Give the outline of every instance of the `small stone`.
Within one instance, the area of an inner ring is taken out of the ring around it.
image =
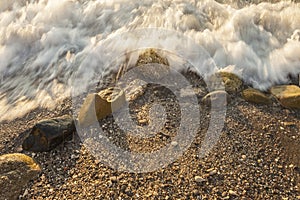
[[[172,140],[171,145],[175,147],[178,145],[178,142],[174,141],[173,142]]]
[[[246,155],[242,155],[242,159],[245,160],[246,159]]]
[[[209,175],[212,176],[216,174],[217,174],[217,170],[213,170],[209,172]]]
[[[198,195],[200,194],[199,190],[195,189],[193,190],[193,194],[197,196]]]
[[[118,180],[116,176],[112,176],[111,178],[110,176],[110,180],[113,182],[117,182],[117,180]]]
[[[238,196],[238,195],[235,191],[231,190],[230,189],[228,193],[230,194],[228,195],[234,196]]]
[[[195,176],[195,180],[197,183],[201,183],[206,182],[206,179],[205,179],[200,176]]]

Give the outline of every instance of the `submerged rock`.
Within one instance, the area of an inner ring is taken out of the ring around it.
[[[275,96],[278,99],[282,106],[283,106],[287,108],[295,108],[300,109],[300,89],[298,86],[294,85],[282,85],[278,86],[275,86],[270,89],[271,94]]]
[[[0,156],[0,186],[1,190],[0,195],[0,199],[16,199],[19,197],[20,193],[26,184],[31,180],[37,177],[41,170],[38,164],[30,157],[24,154],[14,153],[16,154],[6,154]]]
[[[64,115],[64,116],[56,118],[51,119],[43,120],[37,123],[31,130],[28,136],[23,142],[22,146],[24,150],[36,152],[48,151],[54,148],[61,143],[67,138],[71,136],[75,130],[75,127],[74,122],[72,116],[66,115]]]
[[[96,122],[96,121],[104,118],[110,114],[114,111],[118,110],[125,102],[125,96],[124,91],[119,88],[115,87],[111,87],[100,91],[97,95],[97,93],[93,94],[89,94],[85,100],[79,112],[78,119],[79,124],[82,126],[88,126]]]
[[[242,95],[243,97],[246,101],[258,104],[271,104],[272,102],[270,98],[265,94],[261,92],[258,90],[252,88],[248,88],[248,89],[243,90]]]

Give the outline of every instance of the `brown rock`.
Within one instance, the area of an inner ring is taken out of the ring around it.
[[[278,86],[275,86],[270,89],[271,94],[273,94],[279,101],[282,105],[283,106],[287,108],[296,108],[300,109],[300,89],[298,86],[294,85],[282,85]]]
[[[142,96],[145,92],[147,87],[147,83],[144,81],[139,79],[135,79],[126,86],[124,90],[125,90],[125,96],[127,101],[133,101],[137,99],[138,97]]]
[[[243,98],[247,101],[250,102],[258,104],[271,104],[272,102],[270,98],[265,94],[261,92],[258,90],[251,88],[247,88],[249,89],[245,89],[242,93]]]
[[[230,94],[234,94],[241,91],[242,90],[243,82],[238,76],[232,73],[226,72],[220,72],[211,76],[207,81],[208,86],[212,89],[215,90],[221,90],[225,88],[225,91],[229,93]]]
[[[83,126],[87,126],[92,124],[96,122],[96,121],[104,118],[110,114],[114,111],[118,110],[125,102],[125,96],[124,91],[117,87],[111,87],[101,91],[97,94],[89,94],[85,100],[79,112],[78,119],[80,125]]]
[[[169,63],[167,59],[159,55],[158,52],[153,49],[148,49],[143,52],[143,53],[139,55],[136,65],[137,66],[143,65],[145,64],[154,63],[161,64],[169,66]]]
[[[75,130],[75,127],[74,122],[72,116],[66,115],[64,116],[40,121],[32,128],[28,136],[23,142],[22,147],[24,150],[37,152],[48,151],[54,148],[61,143],[67,138],[71,136]]]
[[[20,193],[26,184],[31,180],[35,178],[39,174],[41,170],[39,166],[33,159],[28,156],[24,154],[19,154],[6,154],[0,156],[0,186],[1,190],[0,195],[0,199],[16,199],[19,197]]]

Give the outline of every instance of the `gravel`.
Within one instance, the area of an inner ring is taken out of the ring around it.
[[[199,156],[199,151],[209,124],[210,110],[204,106],[199,106],[199,112],[201,117],[200,128],[195,139],[188,149],[183,155],[167,166],[152,172],[142,173],[132,173],[116,170],[98,160],[82,143],[79,136],[75,134],[71,140],[65,142],[52,151],[37,153],[23,152],[33,157],[43,167],[39,178],[25,185],[20,199],[300,199],[300,167],[296,161],[300,159],[289,150],[287,141],[292,140],[296,146],[300,143],[300,111],[284,109],[275,103],[271,106],[253,104],[246,102],[238,94],[231,97],[232,101],[227,107],[225,122],[220,138],[217,143],[208,154],[203,157]],[[154,101],[161,103],[167,112],[167,125],[159,132],[146,139],[126,135],[115,125],[112,115],[106,118],[99,123],[110,137],[110,141],[122,148],[138,152],[151,152],[165,145],[170,143],[177,148],[181,141],[174,142],[170,141],[176,134],[180,122],[178,104],[173,99],[172,94],[163,88],[154,85],[148,87],[142,98],[137,98],[130,106],[130,113],[133,119],[140,122],[140,126],[148,125],[149,121],[148,111]],[[18,151],[26,130],[42,119],[71,113],[71,102],[66,99],[54,112],[41,109],[33,111],[28,115],[10,122],[1,122],[0,127],[1,140],[0,147],[1,154]],[[187,74],[194,86],[204,85],[194,74]],[[202,97],[198,95],[199,103]]]

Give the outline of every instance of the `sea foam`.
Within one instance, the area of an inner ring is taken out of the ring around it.
[[[130,0],[106,1],[44,0],[18,1],[9,0],[0,2],[0,120],[11,119],[22,116],[31,110],[39,106],[53,109],[59,101],[71,95],[71,90],[74,85],[72,79],[74,73],[83,72],[78,81],[90,81],[96,72],[101,72],[118,69],[108,69],[101,65],[116,59],[123,53],[129,54],[133,63],[137,55],[127,53],[142,47],[158,47],[166,50],[187,60],[198,60],[198,62],[211,62],[212,69],[199,68],[198,72],[202,75],[220,70],[233,72],[240,76],[245,82],[261,90],[266,90],[274,84],[288,83],[290,75],[295,76],[300,72],[300,4],[284,1],[278,3],[238,4],[228,1],[217,2],[210,0],[201,1],[183,0],[136,1]],[[144,30],[148,28],[155,29],[170,34],[159,38],[149,34],[147,39],[134,30]],[[195,59],[195,48],[201,52],[202,57]],[[188,41],[193,44],[182,47],[179,41]],[[129,37],[120,39],[124,34]],[[189,38],[181,40],[177,37]],[[118,38],[124,43],[117,42]],[[137,33],[130,36],[130,32]]]

